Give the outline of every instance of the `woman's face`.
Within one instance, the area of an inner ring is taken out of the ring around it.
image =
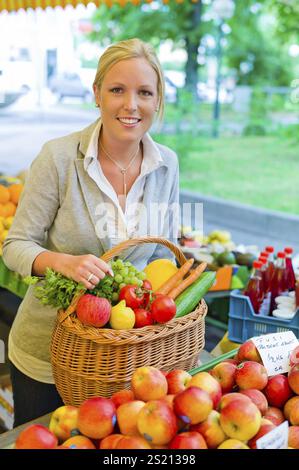
[[[151,126],[159,101],[157,88],[158,80],[156,72],[148,62],[142,58],[132,58],[134,59],[123,60],[118,62],[109,69],[105,76],[100,89],[95,88],[96,101],[100,107],[104,133],[106,137],[120,141],[132,142],[141,139]]]

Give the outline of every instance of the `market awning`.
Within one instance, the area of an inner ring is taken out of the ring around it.
[[[97,6],[104,4],[111,6],[117,4],[121,6],[125,6],[126,4],[131,3],[135,5],[139,5],[144,2],[141,0],[0,0],[0,12],[3,11],[14,12],[22,9],[24,10],[41,8],[41,9],[60,7],[64,8],[69,5],[75,7],[80,4],[86,5],[89,3],[93,3]],[[174,1],[177,3],[182,3],[189,0],[163,0],[164,3],[169,3],[169,1]],[[152,0],[146,0],[146,3],[151,3]],[[198,0],[191,0],[193,3],[197,3]]]

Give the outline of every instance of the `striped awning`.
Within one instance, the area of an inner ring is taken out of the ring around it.
[[[130,3],[135,5],[139,5],[142,3],[151,3],[152,0],[147,0],[144,2],[141,0],[0,0],[0,12],[3,11],[14,12],[22,9],[24,10],[41,8],[41,9],[60,7],[64,8],[69,5],[75,7],[80,4],[86,5],[89,3],[94,3],[98,8],[101,4],[105,4],[110,7],[115,4],[122,6]],[[182,3],[187,0],[163,0],[163,3],[169,3],[170,1],[174,1],[177,3]],[[190,0],[194,3],[197,3],[198,0]]]

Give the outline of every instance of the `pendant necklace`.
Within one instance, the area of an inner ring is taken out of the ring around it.
[[[126,177],[126,173],[127,171],[131,166],[136,158],[138,154],[139,149],[139,145],[138,144],[137,150],[132,157],[127,167],[123,167],[116,161],[110,156],[103,146],[100,140],[99,139],[99,144],[101,148],[105,154],[120,170],[123,176],[123,188],[125,199],[126,197],[127,192]]]

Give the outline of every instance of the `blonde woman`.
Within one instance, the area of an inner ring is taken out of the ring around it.
[[[100,118],[89,127],[73,134],[47,142],[31,166],[22,197],[12,226],[3,248],[3,257],[7,267],[23,276],[32,275],[43,276],[47,266],[91,289],[112,269],[98,257],[123,239],[147,235],[163,236],[175,241],[178,233],[178,221],[179,175],[177,157],[173,151],[154,142],[148,132],[156,117],[162,118],[164,103],[164,83],[162,70],[156,55],[151,46],[136,38],[111,45],[100,58],[94,84],[95,102],[100,111]],[[20,307],[9,335],[9,357],[11,366],[16,426],[49,412],[63,404],[55,387],[50,364],[50,341],[57,310],[43,305],[34,297],[34,287],[30,286]],[[139,269],[143,269],[149,261],[159,257],[171,257],[170,252],[159,245],[149,244],[127,250],[123,259],[128,259]]]

